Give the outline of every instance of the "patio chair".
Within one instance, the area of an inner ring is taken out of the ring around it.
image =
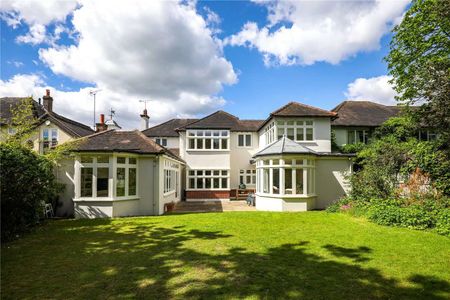
[[[45,219],[46,218],[53,218],[54,216],[53,208],[51,203],[48,203],[42,202],[43,211]]]

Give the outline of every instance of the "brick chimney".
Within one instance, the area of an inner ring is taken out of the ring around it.
[[[104,114],[100,114],[100,122],[98,123],[96,123],[96,132],[99,132],[107,130],[107,125],[105,123],[105,118]]]
[[[48,112],[52,112],[53,108],[53,99],[50,95],[50,89],[46,89],[46,95],[43,96],[43,103],[44,107]]]
[[[149,121],[150,117],[148,115],[146,107],[143,111],[143,114],[140,115],[141,119],[141,130],[143,130],[147,129],[149,125]]]

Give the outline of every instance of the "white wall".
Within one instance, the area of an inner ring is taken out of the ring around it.
[[[262,211],[292,211],[290,212],[299,211],[306,211],[311,210],[315,208],[315,197],[294,198],[290,197],[276,197],[260,196],[256,195],[256,209]]]
[[[316,208],[323,209],[343,196],[349,191],[349,186],[345,177],[350,174],[351,164],[350,158],[346,157],[335,157],[325,158],[323,157],[316,160],[316,196],[317,194]]]
[[[257,132],[231,132],[230,149],[230,185],[231,189],[236,189],[239,185],[239,173],[240,169],[255,169],[255,164],[251,165],[250,161],[252,157],[258,150],[259,141]],[[238,147],[238,135],[243,133],[252,135],[252,148]],[[255,186],[246,186],[249,188],[253,188]]]
[[[140,201],[142,201],[142,198],[139,199],[131,200],[116,201],[118,200],[112,202],[113,206],[112,215],[112,217],[117,217],[132,216],[143,215],[142,211],[140,208]]]
[[[54,213],[58,216],[64,217],[73,216],[74,212],[74,207],[72,199],[73,199],[75,191],[75,181],[74,166],[74,162],[73,158],[69,158],[59,161],[55,171],[58,182],[64,184],[64,190],[58,195],[59,199],[59,204]]]
[[[140,199],[139,204],[139,209],[140,215],[154,215],[157,209],[157,205],[155,199],[155,192],[158,196],[158,189],[159,189],[157,176],[158,172],[158,159],[151,157],[140,157],[138,160],[138,194]]]

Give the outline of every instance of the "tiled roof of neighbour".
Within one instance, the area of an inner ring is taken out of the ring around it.
[[[232,131],[257,131],[260,125],[264,121],[260,120],[241,120],[235,116],[223,111],[218,111],[205,117],[181,127],[177,130],[196,129],[229,129]]]
[[[141,154],[165,154],[180,161],[182,161],[178,156],[168,149],[159,145],[151,139],[139,131],[138,130],[130,131],[117,131],[112,129],[93,134],[80,140],[79,144],[75,146],[74,151],[79,152],[123,152]]]
[[[402,107],[398,106],[388,106],[368,101],[344,101],[332,110],[338,114],[340,117],[332,121],[331,126],[379,126],[388,119],[397,115],[400,113]]]
[[[36,101],[32,100],[33,109],[33,116],[38,120],[37,124],[41,124],[48,119],[56,124],[56,125],[69,134],[75,137],[81,137],[92,134],[95,132],[88,126],[73,120],[69,119],[58,114],[54,112],[49,112],[45,110],[43,106]],[[30,98],[26,97],[5,97],[0,99],[0,124],[10,124],[12,121],[13,113],[13,109],[19,105],[23,101]]]
[[[287,137],[283,136],[282,138],[271,144],[266,147],[255,154],[254,157],[271,155],[292,154],[316,154],[316,152],[287,138]]]
[[[197,121],[199,119],[172,119],[170,120],[150,128],[146,129],[142,131],[146,136],[151,137],[178,137],[178,132],[175,130],[178,128],[186,125],[193,122]]]
[[[296,102],[289,102],[289,103],[271,113],[269,117],[263,122],[261,124],[259,128],[260,129],[270,121],[274,117],[325,117],[336,118],[338,113],[334,112],[325,110]]]

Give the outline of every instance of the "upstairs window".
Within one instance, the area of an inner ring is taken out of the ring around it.
[[[46,128],[44,129],[43,130],[42,136],[43,144],[43,151],[45,152],[52,148],[56,147],[58,144],[58,129],[54,128]]]
[[[266,143],[266,145],[270,144],[275,141],[275,123],[273,122],[272,121],[269,125],[268,124],[264,130],[264,134]]]
[[[187,142],[188,150],[206,150],[210,151],[219,150],[229,150],[229,130],[188,130],[187,133]]]
[[[363,143],[367,144],[368,142],[368,131],[366,130],[349,130],[348,133],[348,144],[352,144]]]
[[[277,139],[282,139],[283,135],[292,140],[301,142],[304,141],[314,141],[314,122],[311,120],[298,121],[292,120],[280,120],[276,122],[277,132]]]
[[[238,134],[238,147],[252,147],[252,134]]]
[[[167,146],[167,138],[156,138],[155,140],[157,144],[158,144],[165,147]]]

